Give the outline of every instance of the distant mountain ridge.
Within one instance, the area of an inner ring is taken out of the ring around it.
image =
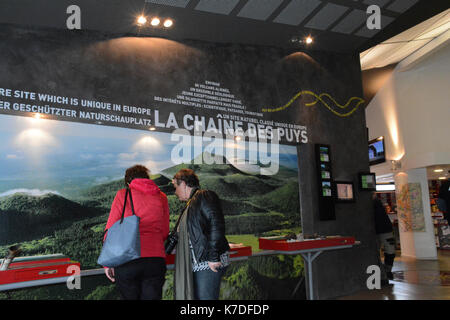
[[[298,221],[299,206],[298,195],[298,171],[280,165],[277,175],[272,176],[256,174],[249,174],[240,170],[228,162],[222,157],[223,164],[195,164],[204,154],[186,164],[179,164],[163,170],[160,174],[152,175],[151,178],[168,197],[172,222],[177,217],[184,204],[176,198],[171,180],[174,174],[183,168],[192,168],[199,177],[201,188],[215,191],[221,200],[223,211],[226,217],[227,229],[230,233],[256,233],[289,225]],[[59,195],[49,194],[38,197],[20,193],[0,198],[0,244],[3,244],[45,237],[65,228],[70,227],[77,221],[86,221],[90,218],[108,214],[117,191],[126,187],[122,178],[117,180],[95,185],[83,189],[73,198],[67,199]],[[233,225],[239,223],[239,228]],[[213,158],[214,155],[205,154]]]
[[[246,172],[233,165],[225,156],[217,155],[206,152],[202,153],[188,163],[182,163],[162,170],[160,173],[170,179],[181,169],[188,168],[194,170],[199,177],[203,175],[216,174],[223,176],[231,174],[237,174],[258,176],[258,174]],[[295,177],[297,180],[297,171],[287,167],[278,164],[278,170],[274,176],[278,177],[281,173],[285,177]],[[217,160],[211,164],[205,163],[205,158]],[[259,166],[263,168],[268,166],[258,162],[252,165],[255,166]],[[267,178],[272,176],[263,176]]]
[[[62,196],[51,193],[39,196],[34,196],[24,193],[15,193],[15,194],[1,198],[0,201],[0,209],[4,211],[13,211],[33,214],[36,215],[50,215],[52,210],[60,210],[69,208],[78,210],[82,207],[77,203],[64,198]],[[70,214],[75,213],[71,209]]]
[[[97,208],[104,210],[109,211],[111,205],[118,190],[125,188],[125,184],[123,178],[118,180],[112,181],[107,183],[96,185],[81,191],[79,197],[75,200],[81,203],[86,206],[90,207]],[[158,174],[150,177],[158,186],[162,192],[167,193],[173,192],[173,186],[168,184],[172,181],[162,175]]]
[[[76,221],[95,216],[101,213],[96,210],[87,207],[58,195],[52,194],[46,194],[42,196],[33,196],[21,193],[17,193],[0,199],[0,244],[22,241],[53,234],[54,231],[70,225]]]
[[[187,168],[195,171],[197,175],[214,174],[224,176],[229,174],[240,173],[245,174],[233,166],[227,161],[225,157],[212,154],[205,152],[193,159],[188,163],[184,163],[173,166],[165,169],[160,173],[169,179],[172,179],[173,177],[179,170]],[[207,164],[205,161],[205,157],[216,160],[213,164]]]

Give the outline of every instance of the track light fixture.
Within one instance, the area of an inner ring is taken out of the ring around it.
[[[150,23],[151,25],[156,27],[157,26],[160,24],[160,19],[156,17],[154,17],[151,21]]]
[[[291,43],[294,44],[299,44],[308,45],[312,44],[314,40],[313,39],[311,36],[304,37],[298,36],[293,36],[290,40]]]
[[[136,24],[141,27],[146,25],[147,23],[147,19],[145,16],[141,15],[139,16],[138,16],[136,20]],[[158,17],[153,17],[150,21],[150,25],[153,27],[157,27],[161,26],[161,19]],[[165,28],[169,28],[173,26],[174,22],[171,18],[166,18],[164,21],[163,25]]]
[[[173,25],[173,20],[169,19],[166,19],[164,22],[164,27],[169,28]]]
[[[137,20],[137,24],[140,26],[142,26],[146,24],[147,20],[148,19],[144,16],[142,15],[138,17]]]

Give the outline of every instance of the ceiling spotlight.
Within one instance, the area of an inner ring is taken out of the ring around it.
[[[445,180],[446,179],[445,175],[444,177],[439,177],[439,180]]]
[[[160,19],[156,17],[151,20],[151,25],[154,26],[158,26],[160,23]]]
[[[41,115],[38,113],[36,113],[33,117],[36,119],[41,119]]]
[[[291,43],[297,43],[301,42],[301,39],[299,38],[300,37],[294,36],[290,39]]]
[[[438,173],[439,172],[443,172],[443,169],[436,169],[433,171]]]
[[[137,20],[137,24],[141,26],[145,24],[146,24],[147,20],[146,17],[145,17],[141,15],[142,16],[139,16]]]
[[[240,141],[241,139],[241,137],[239,136],[235,136],[234,140],[235,138],[235,141]]]
[[[152,127],[149,128],[150,131],[155,131],[156,129],[156,128],[152,126]]]
[[[312,37],[308,36],[305,40],[306,44],[311,44],[313,41]]]
[[[168,28],[172,26],[173,25],[173,21],[170,19],[166,19],[164,22],[164,27]]]

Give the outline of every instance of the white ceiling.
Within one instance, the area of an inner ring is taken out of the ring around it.
[[[450,168],[450,164],[445,164],[447,165],[436,165],[428,167],[427,168],[427,174],[428,180],[438,180],[440,176],[441,177],[444,177],[449,178],[450,176],[450,172],[449,174]],[[437,169],[443,169],[443,172],[439,172],[439,174],[433,171]]]
[[[443,12],[405,31],[392,38],[381,43],[365,51],[360,54],[361,64],[362,70],[385,67],[385,66],[397,63],[416,53],[421,53],[414,59],[418,59],[422,56],[449,42],[450,36],[450,8]],[[431,50],[421,50],[427,47]]]
[[[427,179],[430,180],[439,180],[440,177],[443,177],[450,178],[450,164],[443,164],[439,165],[435,165],[427,167]],[[376,177],[376,182],[381,184],[388,183],[393,183],[394,181],[394,173],[388,173],[390,174],[378,175]],[[437,170],[437,169],[441,169],[444,171],[440,172],[436,172],[433,170]]]

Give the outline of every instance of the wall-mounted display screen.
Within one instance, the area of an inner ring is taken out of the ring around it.
[[[359,186],[361,190],[372,191],[376,191],[376,178],[375,173],[359,173]]]
[[[315,144],[315,151],[317,164],[316,169],[317,167],[318,190],[319,194],[319,216],[320,220],[335,220],[335,206],[334,208],[336,190],[335,192],[335,185],[333,182],[333,177],[331,149],[329,145],[319,144]]]
[[[369,165],[373,165],[385,162],[386,161],[385,156],[385,150],[384,137],[379,137],[375,139],[370,141],[369,142],[368,150],[369,154]]]
[[[329,162],[329,148],[327,147],[320,147],[320,161],[325,162]]]
[[[335,181],[336,187],[336,201],[339,202],[352,202],[355,200],[354,195],[354,191],[353,182],[341,182]]]
[[[330,179],[330,172],[328,171],[323,171],[322,169],[321,174],[322,179]]]
[[[323,181],[322,184],[322,195],[325,197],[331,197],[332,195],[331,186],[331,182],[329,181]]]

